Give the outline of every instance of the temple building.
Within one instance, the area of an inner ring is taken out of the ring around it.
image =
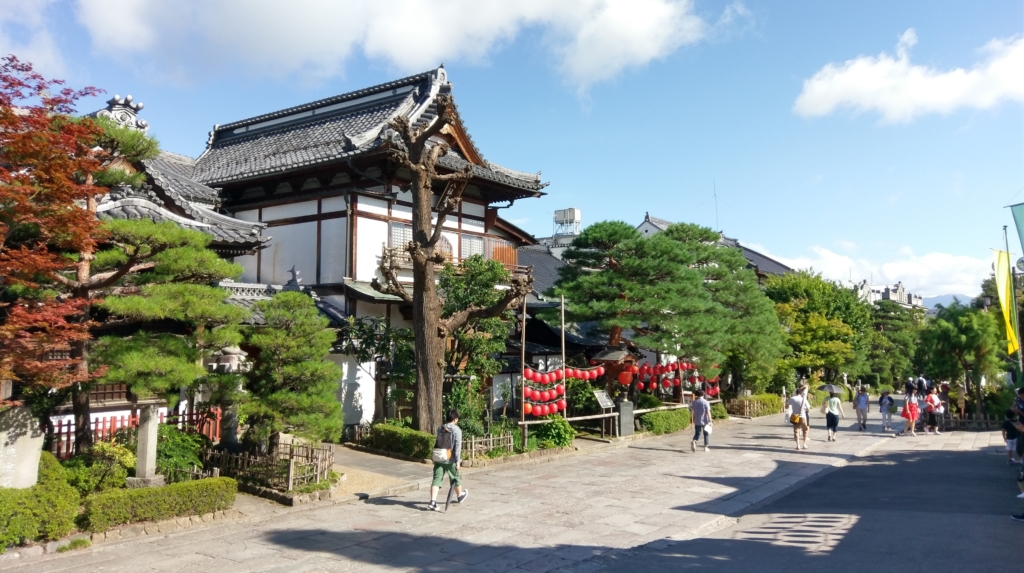
[[[212,249],[246,269],[239,281],[220,284],[232,292],[231,302],[248,307],[284,288],[299,289],[315,297],[321,312],[335,323],[348,317],[380,316],[396,327],[411,326],[411,309],[396,297],[378,292],[372,287],[384,250],[402,246],[411,239],[412,197],[408,189],[409,175],[392,157],[400,141],[388,123],[402,115],[417,127],[436,118],[435,98],[453,92],[446,70],[442,67],[414,76],[221,125],[211,130],[205,151],[197,158],[165,152],[144,164],[148,184],[140,190],[116,189],[98,207],[101,217],[167,220],[213,235]],[[441,247],[453,264],[475,254],[501,262],[514,271],[520,270],[517,248],[536,244],[535,238],[499,216],[499,210],[512,206],[517,200],[544,196],[540,174],[516,171],[486,160],[459,116],[436,137],[450,145],[450,151],[437,162],[439,173],[454,172],[470,164],[473,176],[456,211],[446,220]],[[359,364],[345,355],[330,355],[345,371],[339,391],[347,424],[366,422],[382,407],[374,391],[374,364]],[[137,115],[142,105],[116,96],[97,114],[139,129],[149,128]],[[412,283],[411,262],[404,277]]]

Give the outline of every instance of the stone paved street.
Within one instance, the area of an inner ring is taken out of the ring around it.
[[[542,571],[589,566],[588,558],[663,540],[685,540],[728,524],[729,516],[774,499],[862,453],[878,448],[969,450],[987,448],[998,441],[998,433],[961,433],[896,439],[880,434],[843,430],[836,443],[826,442],[818,419],[809,451],[793,451],[792,432],[779,415],[755,420],[734,420],[717,425],[710,452],[689,452],[689,433],[638,441],[625,448],[610,448],[554,462],[467,475],[465,482],[471,493],[465,505],[455,505],[445,514],[427,511],[424,489],[359,502],[249,514],[249,518],[215,523],[207,528],[100,545],[78,552],[35,559],[0,561],[0,571],[65,571],[186,572],[309,571]],[[244,495],[240,505],[262,503]],[[425,477],[430,467],[419,466]]]

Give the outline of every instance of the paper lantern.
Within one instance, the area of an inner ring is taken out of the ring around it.
[[[525,387],[523,391],[523,395],[525,399],[533,399],[533,389],[529,387]]]
[[[668,379],[664,379],[662,382],[662,386],[666,388],[670,387],[671,383]]]
[[[589,362],[591,366],[597,365],[597,361],[595,359],[591,359]]]
[[[540,382],[545,385],[550,384],[552,380],[551,375],[546,373],[541,376],[541,380]]]
[[[639,367],[635,366],[637,365],[631,365],[633,366],[629,367],[630,372],[635,375],[639,373]]]
[[[558,395],[564,395],[565,391],[565,390],[564,386],[560,384],[561,385],[556,386],[555,390]]]
[[[694,383],[697,381],[697,377],[693,376],[690,376],[688,379],[690,383]]]
[[[705,376],[701,375],[702,376],[698,376],[698,380],[702,382],[704,382],[706,380]]]
[[[526,403],[523,407],[523,410],[524,414],[529,415],[533,412],[533,407],[530,403]]]
[[[596,369],[596,372],[599,377],[600,376],[604,375],[606,371],[604,367],[599,365]]]
[[[681,380],[678,378],[677,378],[673,380],[673,386],[678,387],[681,385]]]
[[[618,379],[619,383],[623,385],[627,385],[631,383],[633,379],[632,373],[625,371],[619,372]]]
[[[645,387],[644,383],[642,382],[638,382],[636,385],[638,391],[643,391]]]
[[[523,371],[523,377],[527,379],[528,380],[533,380],[536,373],[533,369],[527,368]]]
[[[567,404],[565,400],[561,399],[556,402],[558,409],[564,411],[566,408]]]

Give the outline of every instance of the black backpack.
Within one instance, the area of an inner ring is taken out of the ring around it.
[[[453,435],[450,429],[447,425],[443,425],[440,429],[441,430],[436,439],[434,447],[435,452],[432,457],[433,461],[440,462],[446,461],[451,459],[453,444]],[[444,450],[446,453],[445,460],[438,460],[438,450]]]

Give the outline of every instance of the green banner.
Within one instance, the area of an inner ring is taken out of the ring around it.
[[[1010,206],[1013,215],[1022,249],[1024,249],[1024,203]]]

